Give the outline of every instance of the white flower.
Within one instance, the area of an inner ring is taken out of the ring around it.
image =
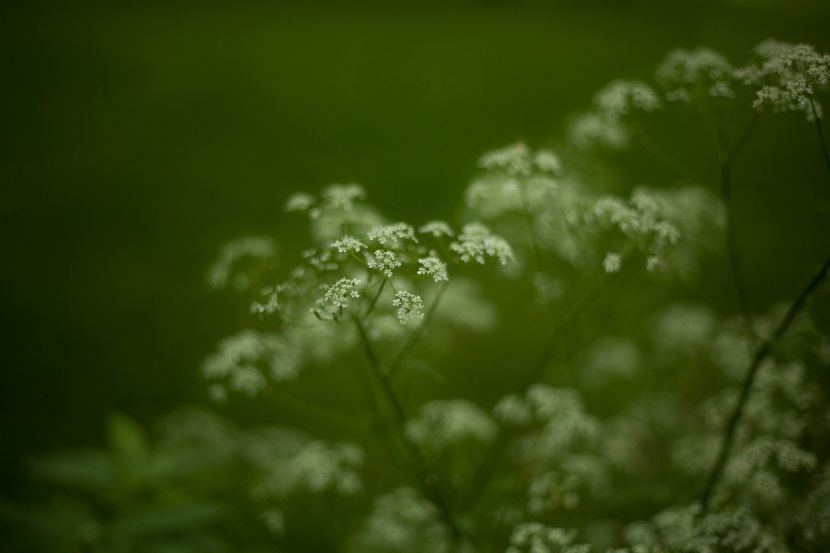
[[[360,284],[360,280],[347,278],[343,277],[326,289],[324,296],[318,300],[317,304],[319,309],[333,316],[338,314],[342,309],[347,307],[351,298],[359,298],[360,294],[355,288]]]
[[[606,273],[615,273],[620,271],[621,267],[621,262],[622,260],[620,254],[615,252],[608,252],[603,262],[603,267]]]
[[[479,223],[471,223],[464,226],[458,238],[459,242],[450,243],[450,249],[459,254],[463,262],[477,261],[481,264],[485,264],[485,256],[496,257],[502,266],[513,261],[513,252],[509,244],[503,239],[491,233],[487,227]]]
[[[330,244],[330,248],[338,251],[342,253],[351,253],[349,252],[357,253],[368,247],[359,240],[351,236],[345,236],[340,239]]]
[[[447,269],[446,264],[436,257],[431,256],[426,258],[422,258],[418,260],[421,265],[416,274],[423,274],[431,276],[435,282],[444,281],[448,281]]]
[[[330,209],[344,211],[352,210],[356,201],[365,199],[366,194],[364,189],[360,185],[354,184],[333,184],[324,189],[321,194],[325,204]]]
[[[393,306],[398,308],[397,314],[401,324],[406,324],[409,318],[413,317],[424,318],[423,310],[424,306],[422,299],[418,295],[405,291],[398,291],[392,303]]]
[[[418,417],[410,421],[406,427],[406,433],[414,442],[430,448],[440,449],[457,442],[470,438],[487,442],[495,433],[496,429],[495,424],[486,413],[470,402],[463,400],[435,400],[424,405]]]
[[[368,267],[379,271],[383,273],[388,277],[393,277],[393,270],[401,266],[401,262],[393,251],[385,250],[378,250],[374,252],[374,259],[368,260]]]
[[[285,205],[285,211],[289,212],[292,211],[305,211],[307,210],[316,203],[315,198],[309,194],[303,193],[296,193],[288,199]]]
[[[372,229],[367,235],[369,240],[377,241],[385,246],[388,242],[391,247],[397,247],[401,241],[407,240],[417,244],[418,240],[415,236],[413,227],[405,223],[397,223],[392,225],[379,226]]]
[[[450,226],[445,221],[431,221],[421,226],[418,231],[423,234],[430,234],[435,237],[446,236],[454,237],[454,233]]]

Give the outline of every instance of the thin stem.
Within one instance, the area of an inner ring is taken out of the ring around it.
[[[608,277],[608,273],[604,273],[594,284],[560,319],[554,326],[550,336],[528,373],[517,394],[524,394],[535,383],[539,381],[544,370],[550,362],[555,352],[560,332],[565,328],[566,324],[578,311]],[[479,499],[491,477],[511,437],[512,429],[501,425],[495,438],[494,438],[477,468],[467,492],[462,502],[462,509],[468,509]]]
[[[449,283],[444,281],[440,286],[435,298],[431,304],[421,323],[414,332],[412,332],[387,369],[386,373],[391,377],[398,371],[421,338],[434,315],[446,289]]]
[[[824,159],[828,172],[830,172],[830,154],[828,154],[828,150],[826,144],[817,110],[813,101],[810,97],[810,104],[814,119]]]
[[[533,227],[531,214],[524,197],[521,186],[519,185],[518,193],[524,216],[527,227],[528,234],[537,270],[542,272],[541,250],[536,239]],[[546,289],[543,288],[543,293],[545,297],[545,302],[552,317],[555,321],[556,315],[553,305]]]
[[[724,161],[731,164],[748,143],[757,126],[761,119],[761,113],[756,111],[746,128],[738,139],[729,150]]]
[[[730,162],[724,161],[721,166],[721,193],[726,209],[726,233],[728,255],[740,312],[748,329],[751,329],[751,322],[748,297],[746,292],[745,279],[740,258],[737,237],[737,226],[735,220],[734,206],[732,201],[731,190],[732,183]]]
[[[394,427],[400,441],[403,445],[411,462],[411,467],[426,497],[436,505],[456,542],[467,540],[475,549],[480,550],[473,539],[459,527],[448,501],[439,487],[437,474],[429,465],[417,445],[406,435],[406,425],[407,417],[402,403],[373,349],[361,321],[354,319],[366,359],[374,377],[387,401],[392,408]]]
[[[361,430],[367,430],[370,426],[366,421],[348,414],[305,401],[294,397],[274,389],[271,392],[279,397],[279,405],[287,408],[287,409],[317,422],[338,427],[350,433],[357,433]]]
[[[707,480],[701,499],[704,511],[708,509],[712,494],[721,476],[727,462],[733,442],[736,428],[745,408],[751,388],[761,365],[771,352],[773,344],[781,338],[804,307],[808,299],[818,288],[825,279],[830,268],[830,256],[824,263],[790,306],[784,317],[770,337],[764,341],[756,352],[752,359],[742,386],[737,403],[725,426],[722,440],[718,455]]]

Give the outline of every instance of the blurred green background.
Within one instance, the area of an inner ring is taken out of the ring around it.
[[[0,494],[23,494],[23,460],[33,453],[102,441],[104,415],[116,408],[145,421],[183,402],[204,402],[205,392],[197,367],[220,338],[245,326],[249,315],[237,297],[211,294],[204,285],[204,272],[221,243],[244,234],[276,235],[286,256],[307,242],[281,206],[292,191],[316,191],[331,182],[359,182],[389,217],[417,222],[454,216],[480,153],[521,139],[534,147],[556,145],[567,115],[588,108],[593,93],[614,77],[648,79],[669,48],[708,45],[742,64],[755,44],[767,38],[815,44],[819,51],[830,51],[830,2],[634,2],[459,2],[343,3],[258,6],[177,3],[68,6],[6,5],[0,19],[0,145]],[[758,306],[793,295],[829,246],[826,213],[804,218],[805,208],[830,199],[812,129],[797,115],[762,128],[760,143],[736,169],[738,209],[744,211],[748,272],[761,275],[753,295]],[[636,168],[651,185],[668,176],[645,161]],[[786,183],[763,184],[771,169],[785,167]],[[708,284],[716,297],[724,275],[722,269]],[[786,167],[805,153],[816,165]],[[776,142],[778,132],[797,138]]]

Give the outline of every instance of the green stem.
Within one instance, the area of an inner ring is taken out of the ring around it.
[[[810,98],[810,104],[814,119],[826,167],[830,173],[830,155],[827,148],[818,113],[812,98]]]
[[[403,445],[411,463],[411,467],[426,497],[438,507],[446,524],[449,528],[455,542],[468,541],[475,549],[480,550],[473,539],[460,528],[453,514],[448,501],[440,488],[437,472],[430,467],[417,445],[406,435],[406,425],[407,417],[402,403],[373,349],[361,321],[354,319],[369,367],[386,400],[392,409],[394,428],[400,441]]]
[[[748,400],[750,391],[762,362],[768,357],[771,352],[773,344],[781,338],[804,307],[809,298],[818,288],[825,279],[830,268],[830,256],[824,263],[790,306],[784,317],[770,337],[764,341],[756,352],[751,361],[739,395],[738,401],[725,426],[719,451],[715,462],[709,474],[701,499],[704,511],[708,510],[712,494],[723,472],[731,450],[737,425],[740,420]]]
[[[497,466],[500,459],[512,435],[513,429],[500,425],[497,435],[491,443],[477,468],[470,485],[462,501],[462,509],[469,509],[479,499]],[[582,297],[563,315],[554,327],[548,340],[529,371],[520,389],[517,393],[523,396],[534,383],[539,381],[544,370],[549,364],[555,353],[560,332],[564,329],[566,324],[581,308],[607,278],[609,273],[604,273]]]
[[[427,327],[434,316],[438,306],[449,283],[444,281],[440,286],[435,298],[431,304],[421,323],[414,332],[412,332],[389,366],[386,372],[390,378],[398,371],[422,337]]]

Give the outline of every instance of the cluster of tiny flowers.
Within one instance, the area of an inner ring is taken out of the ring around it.
[[[529,176],[536,171],[547,173],[558,174],[561,170],[561,164],[558,157],[552,152],[544,150],[535,153],[531,151],[522,142],[501,149],[489,152],[479,159],[479,166],[490,171],[500,171],[513,176]]]
[[[266,378],[258,367],[260,363],[265,364],[273,381],[294,380],[298,373],[298,361],[284,340],[279,336],[260,333],[253,330],[247,330],[222,340],[219,345],[218,351],[208,356],[202,367],[203,374],[209,379],[218,380],[226,379],[231,390],[253,395],[260,391],[266,384]],[[217,398],[222,398],[222,390],[215,388],[213,392]]]
[[[620,271],[622,259],[620,254],[615,252],[608,252],[603,262],[603,268],[606,273],[615,273]]]
[[[335,283],[328,287],[323,297],[317,303],[319,309],[330,315],[335,315],[340,313],[342,309],[347,307],[351,298],[359,298],[360,294],[355,288],[360,284],[360,280],[345,278],[340,279]]]
[[[496,258],[501,265],[506,265],[513,260],[513,251],[509,244],[502,238],[492,234],[487,227],[479,223],[468,223],[462,228],[462,232],[458,237],[458,241],[450,244],[450,249],[458,254],[463,262],[467,263],[474,260],[481,264],[485,263],[485,257]]]
[[[218,258],[214,264],[208,269],[207,277],[208,283],[213,289],[224,289],[230,283],[237,289],[242,290],[246,289],[250,283],[247,277],[243,274],[234,274],[237,265],[243,258],[266,260],[274,258],[277,252],[276,245],[272,239],[264,237],[253,236],[238,239],[224,245],[220,250]]]
[[[421,226],[418,231],[423,234],[429,234],[439,239],[442,236],[446,236],[450,237],[454,236],[454,232],[450,226],[444,221],[431,221]]]
[[[589,553],[592,547],[587,544],[573,544],[577,531],[550,527],[536,522],[522,523],[514,529],[511,535],[510,544],[505,553]]]
[[[392,247],[398,247],[404,241],[409,241],[413,243],[418,243],[418,239],[416,238],[414,228],[406,223],[397,223],[395,224],[375,227],[369,232],[367,236],[369,240],[375,241],[383,245],[387,245],[387,243]]]
[[[496,425],[487,414],[470,402],[463,400],[436,400],[428,403],[423,406],[418,417],[408,422],[406,429],[407,436],[416,443],[429,447],[439,449],[466,439],[473,439],[487,442],[496,432]]]
[[[725,57],[710,49],[701,47],[691,51],[680,49],[671,51],[663,62],[658,68],[656,74],[657,80],[666,91],[666,98],[670,101],[679,101],[687,104],[701,97],[730,98],[735,96],[734,84],[735,80],[735,70]]]
[[[335,184],[327,187],[322,191],[321,195],[324,204],[327,208],[335,210],[351,210],[357,200],[363,200],[367,196],[362,186],[355,184],[347,184],[343,185]]]
[[[447,267],[445,263],[436,257],[431,256],[426,258],[420,258],[418,261],[421,266],[416,273],[422,275],[428,275],[433,278],[435,282],[448,281]]]
[[[312,195],[305,193],[297,193],[290,196],[285,205],[285,211],[289,212],[294,211],[307,211],[316,204],[316,199]]]
[[[397,315],[401,324],[406,324],[409,318],[413,317],[420,318],[424,318],[424,306],[423,301],[420,296],[411,293],[407,291],[398,291],[392,303],[393,307],[397,307]]]
[[[387,250],[376,250],[374,253],[374,257],[368,261],[367,266],[371,269],[384,273],[386,276],[391,278],[393,275],[393,270],[401,266],[402,263],[394,252]]]
[[[768,529],[745,508],[739,507],[731,511],[703,513],[700,505],[696,504],[688,507],[668,509],[657,515],[650,524],[632,524],[626,531],[626,541],[637,544],[642,550],[681,551],[692,553],[706,553],[719,550],[738,552],[786,553],[790,551],[781,535]]]
[[[651,194],[644,189],[636,189],[628,202],[611,196],[598,199],[583,216],[585,222],[600,227],[615,227],[626,237],[648,254],[647,267],[649,271],[662,270],[670,248],[676,244],[680,238],[680,230],[676,225],[661,217],[661,206]],[[603,265],[606,272],[616,272],[620,267],[621,258],[612,253],[607,256]]]
[[[358,472],[364,461],[363,451],[357,445],[344,443],[330,444],[323,441],[315,441],[308,444],[291,456],[273,465],[271,474],[264,484],[265,491],[284,498],[296,492],[307,492],[317,494],[332,490],[344,495],[353,495],[362,491],[363,487]]]
[[[630,140],[630,133],[623,120],[624,116],[631,114],[634,110],[650,113],[662,107],[660,100],[652,88],[642,82],[617,80],[610,83],[596,94],[593,100],[594,109],[576,118],[570,125],[569,136],[572,142],[580,149],[586,149],[595,145],[616,149],[621,149],[627,146]]]
[[[570,388],[555,388],[542,384],[535,384],[529,388],[525,396],[509,395],[498,402],[493,411],[495,418],[507,426],[523,426],[537,422],[545,424],[537,440],[538,455],[559,454],[574,441],[581,438],[591,438],[599,434],[600,427],[599,422],[586,413],[578,392]]]
[[[770,40],[759,45],[754,51],[765,60],[760,67],[751,65],[739,72],[746,84],[761,85],[753,106],[759,109],[768,108],[774,112],[801,111],[812,121],[816,117],[822,117],[821,107],[815,99],[816,89],[826,89],[830,80],[830,55],[817,53],[813,47],[805,44],[793,45]]]
[[[330,244],[330,248],[336,250],[341,253],[357,253],[368,247],[365,244],[356,238],[349,236],[345,236],[340,239]]]
[[[440,521],[440,515],[436,506],[409,487],[402,487],[377,497],[371,512],[365,520],[361,529],[351,540],[350,546],[347,551],[351,553],[391,553],[418,553],[426,551],[433,553],[449,553],[449,532]]]

